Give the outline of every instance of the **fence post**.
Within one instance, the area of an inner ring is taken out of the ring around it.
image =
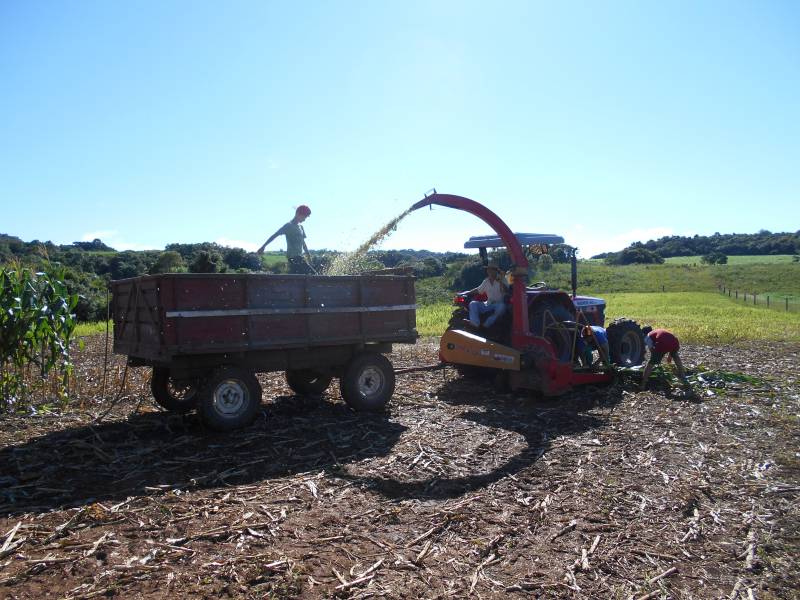
[[[739,300],[738,299],[738,290],[736,290],[735,295],[735,299]]]
[[[789,309],[788,303],[789,305],[788,298],[787,296],[785,299],[785,309],[787,313]]]
[[[753,304],[756,305],[757,303],[757,296],[754,292],[753,294]]]
[[[731,290],[729,289],[728,289],[728,295],[730,298],[731,294]]]
[[[768,294],[766,298],[767,307],[769,308],[770,306],[770,297]]]

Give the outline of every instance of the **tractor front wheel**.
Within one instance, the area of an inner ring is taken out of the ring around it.
[[[632,367],[640,365],[644,362],[645,352],[644,335],[639,325],[631,319],[620,318],[613,321],[606,330],[609,343],[610,359],[613,364],[623,367]]]

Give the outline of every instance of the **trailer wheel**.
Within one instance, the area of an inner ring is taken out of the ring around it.
[[[529,325],[532,334],[546,339],[553,345],[556,359],[561,362],[570,362],[572,357],[572,335],[566,328],[557,326],[556,323],[570,321],[574,318],[565,307],[557,303],[547,300],[536,303],[529,315]],[[549,317],[545,314],[549,312]]]
[[[194,409],[197,405],[200,379],[175,379],[170,376],[170,369],[162,367],[154,367],[151,379],[151,392],[157,403],[168,411],[178,413],[185,413]]]
[[[216,370],[200,391],[199,400],[200,413],[204,422],[209,428],[219,431],[227,431],[250,425],[260,405],[262,391],[261,386],[252,372],[244,369],[229,367],[224,367]]]
[[[621,318],[613,321],[607,328],[607,332],[611,362],[619,366],[630,367],[641,365],[644,361],[645,353],[644,336],[640,327],[636,322],[630,319]]]
[[[304,395],[317,396],[323,393],[328,387],[332,380],[332,376],[324,374],[314,370],[308,369],[301,369],[299,370],[287,370],[285,374],[287,383],[294,392],[299,395]]]
[[[373,353],[364,353],[353,358],[346,367],[340,382],[343,398],[352,409],[359,411],[379,411],[385,407],[394,392],[395,384],[395,376],[393,368],[389,360],[381,354]]]

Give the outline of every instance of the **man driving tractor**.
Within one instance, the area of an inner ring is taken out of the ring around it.
[[[473,289],[462,292],[462,295],[475,294],[486,294],[486,301],[474,300],[469,303],[469,321],[475,327],[481,327],[480,316],[487,313],[491,313],[482,326],[488,328],[505,313],[506,308],[504,300],[507,289],[501,278],[497,262],[493,258],[486,266],[487,276],[480,285]]]

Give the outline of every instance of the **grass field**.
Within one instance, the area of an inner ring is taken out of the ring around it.
[[[717,293],[689,292],[685,293],[659,293],[647,294],[631,293],[611,294],[604,296],[607,302],[606,321],[622,316],[633,318],[641,323],[670,329],[686,342],[715,344],[754,340],[787,341],[800,341],[800,314],[770,310],[765,307],[738,304]]]
[[[727,257],[728,259],[728,265],[755,264],[774,264],[789,263],[793,262],[793,255],[731,255]],[[701,256],[695,255],[696,256],[674,257],[665,258],[665,264],[702,264]]]
[[[271,266],[278,263],[286,263],[286,257],[285,253],[281,252],[264,252],[261,257],[262,263],[266,266]]]
[[[800,314],[769,310],[763,307],[738,304],[717,293],[693,292],[669,292],[665,293],[612,293],[603,295],[607,302],[607,323],[620,316],[631,317],[640,323],[670,329],[682,340],[688,343],[722,344],[755,340],[786,341],[800,341]],[[445,330],[453,308],[449,303],[442,302],[419,308],[417,318],[417,328],[421,336],[438,336]]]
[[[771,263],[746,263],[725,265],[677,264],[612,266],[594,262],[581,261],[578,266],[578,286],[582,293],[641,292],[665,291],[670,292],[695,291],[716,291],[720,285],[743,291],[800,297],[800,263],[789,262]],[[570,286],[569,265],[558,264],[545,277],[549,284],[566,289]]]
[[[73,337],[82,337],[100,334],[104,334],[106,330],[106,325],[104,321],[98,321],[100,322],[86,323],[79,323],[76,328]],[[109,331],[113,330],[113,322],[109,321]]]

